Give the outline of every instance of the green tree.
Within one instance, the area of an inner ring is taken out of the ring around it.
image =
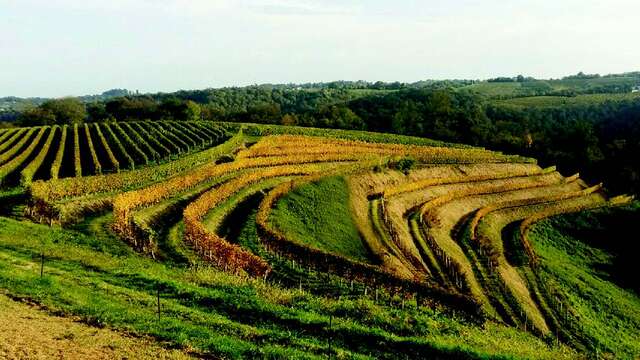
[[[205,104],[201,106],[201,118],[204,120],[224,120],[226,112],[225,108],[218,105],[212,104]]]
[[[249,122],[261,123],[275,123],[279,122],[282,118],[281,112],[281,108],[279,104],[272,102],[261,102],[251,106],[247,110],[247,116]]]
[[[283,125],[292,126],[297,124],[298,123],[298,119],[297,115],[293,114],[286,114],[282,117],[281,124]]]
[[[393,116],[391,123],[391,130],[396,133],[401,134],[412,133],[421,134],[423,125],[422,117],[417,103],[413,101],[403,101],[396,113]]]
[[[51,125],[56,124],[56,116],[49,110],[42,109],[41,107],[36,107],[24,111],[18,118],[18,123],[23,126],[28,126]]]
[[[147,97],[123,97],[121,98],[117,98],[110,100],[105,104],[105,108],[110,117],[114,118],[119,121],[152,119],[158,119],[160,115],[159,114],[158,107],[155,101]]]
[[[201,119],[201,106],[194,102],[195,101],[188,100],[185,104],[184,114],[185,120],[190,121],[196,121]]]
[[[104,103],[92,103],[87,105],[87,110],[89,121],[93,122],[104,121],[109,120],[110,116],[107,111]]]
[[[161,117],[180,121],[192,121],[201,119],[201,106],[190,100],[183,100],[176,98],[169,98],[164,100],[163,100],[159,107],[159,110]]]
[[[56,124],[69,124],[82,123],[87,117],[87,113],[85,105],[76,98],[64,98],[60,99],[48,100],[38,107],[45,113],[49,112],[54,115]]]

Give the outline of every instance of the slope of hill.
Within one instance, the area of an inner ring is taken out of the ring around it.
[[[617,241],[611,241],[611,233],[599,239],[592,237],[594,233],[603,231],[598,220],[606,217],[608,212],[620,215],[637,213],[637,203],[635,208],[610,209],[598,210],[570,216],[561,216],[544,222],[534,226],[529,236],[535,252],[540,255],[542,265],[537,276],[537,282],[542,290],[554,295],[549,304],[559,317],[565,317],[567,325],[561,329],[566,335],[579,339],[591,352],[614,355],[618,358],[635,358],[640,352],[640,314],[637,310],[640,305],[639,292],[622,281],[631,274],[615,268],[615,264],[625,257],[614,251]],[[558,308],[558,302],[562,302],[563,307]]]
[[[565,177],[553,168],[540,168],[534,159],[421,138],[349,131],[248,124],[170,123],[135,123],[94,125],[95,138],[89,127],[67,128],[66,147],[52,147],[57,131],[47,127],[10,130],[4,133],[6,164],[17,163],[8,174],[20,173],[38,158],[37,170],[57,167],[75,169],[75,175],[21,183],[26,191],[12,190],[0,195],[10,215],[22,221],[21,208],[27,218],[53,227],[0,217],[0,287],[13,296],[26,298],[64,313],[80,316],[85,322],[157,338],[200,355],[231,357],[322,358],[328,355],[349,358],[577,358],[606,353],[622,357],[638,355],[633,343],[639,328],[632,311],[637,310],[638,296],[600,278],[588,282],[616,298],[625,308],[609,307],[588,327],[580,327],[580,317],[595,318],[590,310],[603,304],[584,294],[560,291],[574,286],[546,280],[564,274],[556,265],[559,254],[547,249],[538,236],[544,218],[594,209],[611,209],[631,203],[631,196],[610,197],[600,185],[589,186],[576,175]],[[122,150],[116,159],[132,158],[135,169],[106,174],[99,171],[110,155],[99,157],[95,144],[106,144]],[[617,327],[626,340],[615,345],[602,319],[624,319],[626,325]],[[572,272],[580,278],[588,278],[588,267],[577,258]],[[171,144],[190,152],[172,160]],[[562,243],[561,234],[548,237],[555,244]],[[576,298],[590,305],[578,309]],[[166,156],[153,158],[164,146]]]

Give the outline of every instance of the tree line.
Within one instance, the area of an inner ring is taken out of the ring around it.
[[[247,122],[377,131],[427,137],[442,140],[465,143],[537,158],[544,165],[556,165],[566,174],[582,170],[582,176],[591,181],[604,180],[611,189],[617,192],[627,191],[640,194],[640,163],[636,154],[640,153],[640,100],[609,101],[604,103],[565,105],[554,107],[525,107],[506,104],[488,99],[460,87],[440,84],[418,88],[407,88],[390,91],[356,90],[346,87],[303,89],[261,86],[257,87],[214,89],[139,96],[127,96],[85,104],[73,98],[50,100],[21,114],[18,121],[23,125],[38,125],[103,121],[156,120],[168,119],[185,121],[194,120]]]

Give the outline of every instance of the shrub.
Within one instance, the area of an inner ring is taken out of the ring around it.
[[[214,162],[217,164],[230,163],[234,161],[235,159],[234,155],[226,154],[221,156]]]
[[[399,170],[403,171],[406,173],[410,170],[416,167],[417,161],[415,158],[411,157],[403,157],[395,163],[395,167]]]

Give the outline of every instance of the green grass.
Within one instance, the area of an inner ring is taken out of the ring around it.
[[[0,190],[0,216],[8,216],[12,217],[17,216],[21,216],[20,211],[27,196],[27,195],[24,189],[19,187],[13,188]]]
[[[206,228],[213,233],[217,233],[218,229],[225,218],[241,202],[249,198],[256,193],[261,192],[265,192],[279,184],[286,181],[289,181],[295,178],[291,176],[282,176],[284,177],[267,178],[263,181],[248,186],[235,193],[212,209],[205,215],[202,221]]]
[[[337,358],[381,359],[415,358],[460,359],[572,358],[576,355],[565,347],[553,347],[525,332],[491,323],[479,326],[428,308],[411,306],[402,308],[376,303],[366,296],[355,299],[330,299],[291,289],[286,289],[254,279],[247,279],[220,272],[206,266],[188,267],[173,267],[140,256],[105,231],[96,231],[97,235],[0,218],[0,289],[11,296],[29,299],[56,313],[78,316],[83,322],[97,326],[104,326],[138,335],[148,335],[178,347],[223,358],[326,358],[330,354]],[[45,250],[44,277],[40,278],[40,253]],[[161,315],[158,320],[156,297],[159,288],[161,299]]]
[[[357,298],[362,297],[368,284],[357,282],[349,282],[338,276],[312,270],[294,263],[285,257],[281,257],[269,252],[263,247],[258,235],[256,223],[256,209],[263,198],[262,193],[256,193],[242,201],[238,205],[227,217],[221,227],[227,240],[238,244],[267,260],[273,268],[273,272],[270,276],[271,281],[288,287],[297,288],[322,296],[334,298]],[[389,294],[380,293],[380,298],[386,296],[389,301]]]
[[[272,213],[271,218],[274,225],[292,239],[318,249],[341,255],[356,260],[364,262],[372,262],[371,255],[361,239],[354,221],[351,216],[349,204],[349,190],[345,179],[339,175],[301,186],[278,201]]]
[[[583,235],[596,231],[597,221],[584,222],[586,214],[566,215],[542,222],[534,226],[530,234],[530,239],[537,253],[541,256],[542,262],[540,276],[545,287],[562,299],[565,307],[570,309],[570,319],[575,322],[588,342],[587,346],[601,354],[608,352],[614,354],[616,358],[634,359],[640,355],[640,299],[636,293],[616,285],[612,276],[606,269],[610,268],[615,259],[606,249],[596,247],[589,244],[588,237],[570,234],[560,230],[569,226],[573,228],[584,227],[592,228]],[[606,242],[636,241],[632,238],[606,237]],[[626,224],[627,229],[631,230],[636,224]]]
[[[639,80],[637,76],[627,74],[625,75],[621,75],[609,77],[605,77],[585,79],[562,79],[549,81],[555,89],[573,89],[577,91],[584,90],[588,90],[600,86],[610,86],[637,85]]]

